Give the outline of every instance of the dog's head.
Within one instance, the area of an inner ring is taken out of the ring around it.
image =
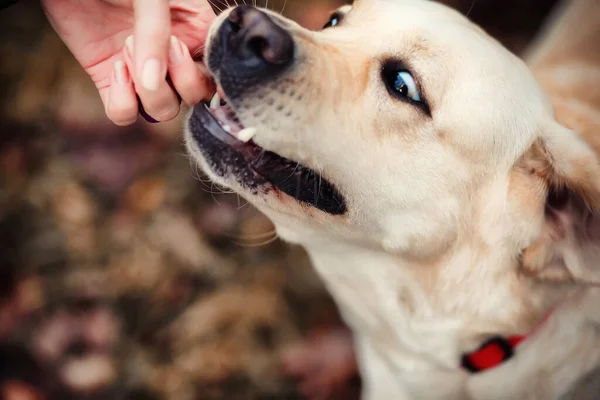
[[[447,260],[460,252],[467,263],[490,263],[516,267],[524,260],[527,270],[538,276],[583,279],[582,267],[593,254],[590,240],[597,235],[592,210],[600,205],[600,170],[594,153],[577,135],[555,121],[550,103],[525,64],[460,14],[438,3],[422,0],[360,0],[335,12],[323,31],[311,32],[272,12],[244,6],[225,11],[212,26],[204,59],[219,86],[219,94],[210,105],[199,105],[190,113],[186,135],[189,149],[213,180],[242,194],[272,219],[283,238],[311,247],[330,237],[414,260]]]

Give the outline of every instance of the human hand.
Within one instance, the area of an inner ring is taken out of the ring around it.
[[[191,106],[210,96],[212,83],[193,60],[191,54],[198,54],[203,46],[209,26],[215,16],[207,0],[40,0],[51,23],[64,42],[94,82],[100,94],[108,117],[118,125],[129,125],[136,121],[138,113],[138,95],[145,112],[158,121],[167,121],[176,117],[180,108],[180,99]]]

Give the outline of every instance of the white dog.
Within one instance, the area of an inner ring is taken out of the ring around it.
[[[531,55],[529,67],[459,13],[427,0],[361,0],[336,12],[322,32],[311,32],[272,12],[242,5],[222,13],[211,29],[204,59],[219,86],[211,105],[197,105],[187,120],[186,139],[190,152],[215,182],[237,191],[270,217],[282,239],[304,246],[354,332],[366,399],[600,399],[593,372],[600,364],[600,228],[600,167],[596,153],[600,146],[600,0],[573,0]]]

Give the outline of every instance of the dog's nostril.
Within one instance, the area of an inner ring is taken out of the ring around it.
[[[266,39],[264,48],[262,50],[262,57],[268,62],[272,64],[284,64],[293,58],[293,42],[289,35],[269,34]]]
[[[262,58],[264,53],[268,48],[268,44],[265,38],[261,37],[253,37],[248,40],[247,46],[251,53]]]

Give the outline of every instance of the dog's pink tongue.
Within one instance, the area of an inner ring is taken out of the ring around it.
[[[240,132],[243,128],[239,120],[231,108],[227,105],[223,106],[220,106],[213,110],[214,117],[218,119],[222,126],[224,130],[230,133],[236,133]]]

